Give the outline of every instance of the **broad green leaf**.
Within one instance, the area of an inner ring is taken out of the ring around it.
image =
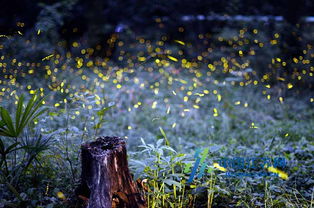
[[[5,122],[1,120],[0,121],[0,128],[3,128],[5,126]]]
[[[101,119],[97,124],[93,126],[94,129],[98,129],[101,128],[102,124],[106,122],[106,120]]]
[[[12,121],[11,117],[7,110],[1,107],[0,108],[0,112],[2,120],[0,120],[0,135],[3,136],[14,137],[18,137],[29,122],[35,119],[45,112],[46,112],[47,109],[40,110],[38,113],[38,111],[43,105],[43,100],[44,102],[45,98],[40,99],[37,95],[37,90],[36,92],[28,102],[28,103],[24,111],[23,112],[23,107],[24,97],[22,94],[19,98],[15,114],[15,126]]]
[[[15,136],[16,134],[12,120],[10,115],[8,111],[5,109],[1,107],[1,117],[7,128],[7,129],[10,133],[10,134]]]
[[[160,131],[166,142],[166,145],[169,146],[170,144],[168,139],[164,131],[161,127],[159,127]]]
[[[22,94],[19,98],[16,112],[15,123],[16,121],[15,125],[16,129],[18,129],[20,121],[21,121],[21,117],[23,108],[24,97]]]
[[[37,118],[48,110],[48,108],[44,108],[44,109],[35,114],[32,119],[36,119]]]
[[[214,170],[215,169],[209,166],[207,170],[207,173],[212,173]]]
[[[145,167],[147,166],[145,163],[145,162],[139,160],[131,159],[131,162],[135,165],[137,165]]]
[[[181,183],[178,182],[170,179],[167,179],[163,180],[163,182],[169,185],[175,185],[179,187],[181,187]]]
[[[16,136],[14,135],[10,132],[10,131],[6,129],[2,129],[1,131],[0,129],[0,136],[14,137]]]
[[[30,100],[23,114],[22,120],[17,128],[18,135],[19,134],[20,134],[27,124],[32,120],[33,120],[45,112],[48,109],[45,109],[41,111],[38,113],[37,112],[38,109],[43,106],[43,102],[45,99],[45,97],[38,101],[39,97],[37,95],[37,91],[35,94]]]
[[[99,111],[97,113],[98,116],[104,116],[104,113],[110,109],[114,107],[115,107],[115,105],[111,105],[113,106],[106,107]]]
[[[24,123],[21,124],[20,129],[21,131],[29,122],[30,121],[35,119],[48,110],[49,109],[44,109],[42,110],[37,113],[36,112],[32,113],[31,112],[31,116],[27,118],[24,122]],[[37,114],[34,114],[35,113]]]
[[[20,126],[18,126],[17,132],[21,132],[23,128],[23,126],[26,126],[25,121],[30,117],[31,111],[34,105],[37,98],[37,91],[29,101],[25,110],[23,114],[22,119],[20,123]]]
[[[32,111],[33,113],[34,114],[39,108],[43,106],[43,103],[46,98],[45,96],[43,99],[42,97],[42,99],[38,101],[38,99],[35,100],[36,105],[35,106]]]

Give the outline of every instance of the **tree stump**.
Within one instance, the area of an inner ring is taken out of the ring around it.
[[[133,181],[128,168],[127,155],[125,143],[123,139],[116,137],[100,137],[94,142],[83,144],[81,147],[81,157],[82,167],[81,184],[77,191],[78,198],[85,199],[86,204],[85,207],[90,208],[145,208],[146,206],[144,199],[139,190],[135,182]]]

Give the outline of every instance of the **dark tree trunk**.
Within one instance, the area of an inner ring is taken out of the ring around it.
[[[127,155],[124,139],[116,137],[100,137],[94,142],[83,144],[81,147],[82,173],[81,178],[81,185],[77,191],[77,195],[81,198],[86,199],[86,208],[110,208],[114,207],[129,208],[142,208],[146,207],[145,202],[139,191],[135,182],[133,181],[128,168]]]

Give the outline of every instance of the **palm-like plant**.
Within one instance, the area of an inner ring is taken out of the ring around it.
[[[41,109],[44,103],[44,98],[40,99],[37,92],[36,92],[28,102],[25,108],[24,103],[24,96],[22,95],[19,97],[15,113],[15,120],[4,107],[0,107],[0,136],[11,137],[15,138],[15,142],[9,141],[9,146],[7,147],[5,142],[0,139],[0,181],[5,184],[6,184],[8,188],[19,200],[21,202],[23,201],[16,189],[11,184],[18,180],[22,173],[24,171],[28,168],[30,164],[37,156],[41,152],[46,149],[47,149],[50,138],[44,139],[40,136],[33,140],[29,140],[29,139],[18,141],[18,138],[21,134],[26,126],[32,121],[37,118],[48,109]],[[20,165],[16,163],[17,157],[16,158],[17,150],[24,149],[28,156],[26,160],[20,161]],[[12,152],[16,154],[13,158],[13,162],[8,163],[9,156]],[[13,123],[13,118],[15,121]],[[11,167],[9,167],[9,163]]]
[[[44,109],[40,110],[40,107],[42,107],[44,103],[44,98],[40,99],[36,92],[28,102],[25,109],[24,105],[24,97],[22,94],[19,98],[15,114],[15,121],[14,123],[9,113],[5,108],[1,107],[0,108],[0,115],[2,120],[0,120],[0,135],[3,136],[12,137],[16,138],[22,133],[24,128],[27,126],[30,121],[32,121],[45,112],[48,109]]]

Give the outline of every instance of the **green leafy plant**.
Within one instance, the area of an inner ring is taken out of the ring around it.
[[[2,136],[13,137],[17,138],[23,131],[24,128],[28,125],[30,121],[32,121],[38,117],[46,111],[48,109],[41,109],[39,108],[43,106],[45,98],[40,99],[37,93],[37,91],[28,102],[26,106],[26,108],[25,109],[23,105],[24,103],[24,97],[22,94],[19,98],[15,114],[15,121],[14,123],[9,113],[5,108],[1,107],[0,108],[1,121],[0,122],[0,135]]]
[[[184,172],[184,168],[188,162],[188,156],[185,154],[178,153],[172,148],[168,144],[164,139],[161,139],[156,142],[156,145],[150,144],[146,144],[143,139],[140,147],[144,149],[138,154],[142,155],[147,153],[148,157],[144,160],[139,160],[131,159],[131,165],[135,173],[135,177],[144,177],[146,182],[146,186],[147,192],[146,199],[149,207],[186,207],[191,201],[191,191],[187,192],[187,188],[186,181],[188,177]],[[164,132],[162,136],[166,136]]]
[[[112,108],[116,106],[114,105],[110,105],[112,106],[102,108],[101,110],[97,111],[98,121],[96,121],[96,125],[93,126],[93,127],[95,130],[95,135],[97,135],[97,130],[100,129],[103,123],[107,121],[104,118],[105,113]]]
[[[28,134],[18,140],[18,139],[26,127],[33,121],[43,114],[48,109],[42,109],[45,97],[40,99],[36,92],[24,107],[24,97],[22,94],[19,98],[15,112],[15,118],[11,117],[10,113],[4,107],[0,107],[0,114],[1,118],[0,125],[0,136],[16,138],[13,140],[4,140],[0,137],[0,153],[1,157],[0,162],[0,174],[1,172],[0,182],[6,185],[7,187],[19,201],[21,204],[23,200],[15,187],[18,183],[19,180],[32,163],[39,155],[42,152],[48,148],[51,136],[43,136],[37,133],[37,136],[32,137]]]

